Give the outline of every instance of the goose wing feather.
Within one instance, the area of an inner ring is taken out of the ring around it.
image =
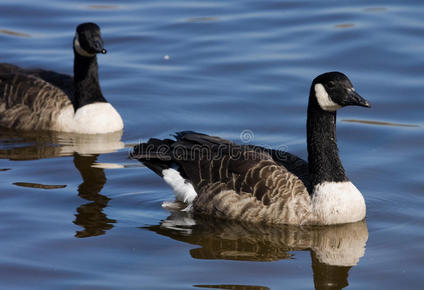
[[[0,125],[6,127],[25,130],[40,130],[51,129],[52,120],[55,120],[58,113],[67,106],[72,105],[71,98],[73,92],[68,85],[73,81],[71,77],[47,71],[37,70],[24,70],[16,66],[8,64],[0,64]]]
[[[300,178],[287,169],[284,165],[289,160],[276,160],[277,153],[257,146],[239,145],[227,140],[194,132],[187,131],[176,134],[177,141],[168,144],[167,150],[163,150],[161,156],[167,156],[167,160],[178,164],[180,173],[192,183],[198,195],[193,204],[194,212],[229,219],[236,219],[254,222],[283,223],[297,223],[306,218],[310,211],[310,198],[307,188]],[[155,160],[149,160],[147,166],[155,164]],[[295,160],[304,165],[297,156]],[[155,140],[144,145],[159,141]],[[163,158],[159,163],[164,164]]]
[[[74,83],[73,77],[63,74],[48,70],[38,69],[28,69],[24,72],[35,76],[56,87],[64,92],[69,98],[73,103],[74,97],[75,92]]]

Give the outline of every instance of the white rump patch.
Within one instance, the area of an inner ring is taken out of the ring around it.
[[[314,88],[315,90],[315,94],[318,102],[321,108],[326,111],[336,111],[336,110],[341,108],[341,106],[332,101],[327,92],[322,84],[318,83],[319,84],[315,84]]]
[[[74,46],[75,50],[79,55],[87,57],[92,57],[96,55],[96,53],[90,53],[83,49],[80,44],[78,34],[77,32],[74,39]]]
[[[366,207],[364,199],[362,195],[359,191],[349,180],[345,182],[324,182],[315,186],[312,198],[313,214],[316,219],[316,222],[320,224],[338,224],[356,222],[364,219],[366,214]]]
[[[183,178],[178,171],[172,168],[162,170],[163,177],[166,183],[171,186],[176,196],[176,200],[189,204],[187,208],[191,210],[191,205],[193,201],[197,196],[197,194],[192,184]]]
[[[73,107],[69,106],[63,110],[61,112],[58,116],[55,130],[66,132],[70,132],[84,134],[103,134],[123,130],[123,122],[121,117],[114,107],[110,103],[104,102],[98,102],[96,103],[89,104],[80,108],[74,113]]]

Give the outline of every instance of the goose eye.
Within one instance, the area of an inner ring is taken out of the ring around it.
[[[335,86],[335,82],[334,81],[330,81],[327,83],[327,87],[330,88],[334,88]]]

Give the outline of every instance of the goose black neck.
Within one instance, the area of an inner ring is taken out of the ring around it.
[[[308,153],[309,169],[311,177],[312,187],[325,181],[334,182],[348,181],[338,153],[338,149],[336,141],[336,111],[332,112],[322,110],[318,103],[314,94],[314,91],[311,87],[311,92],[309,100],[307,120],[307,137]]]
[[[75,52],[74,65],[74,76],[75,96],[74,103],[73,103],[75,111],[82,106],[97,102],[107,102],[102,93],[101,90],[98,78],[98,69],[97,58],[95,55],[92,57],[88,57],[82,56]]]

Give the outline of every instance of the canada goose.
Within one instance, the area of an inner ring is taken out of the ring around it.
[[[197,213],[228,219],[255,222],[290,224],[308,224],[323,225],[347,223],[359,221],[365,218],[366,208],[363,196],[347,177],[338,154],[336,139],[336,111],[345,106],[352,105],[370,107],[368,102],[356,93],[350,81],[344,74],[337,72],[329,72],[318,76],[313,80],[310,92],[307,116],[307,146],[309,163],[289,153],[250,145],[239,145],[220,138],[188,131],[176,133],[176,141],[168,139],[162,140],[152,139],[133,148],[132,156],[138,159],[160,176],[174,189],[177,201],[185,203]]]
[[[73,43],[74,57],[74,77],[40,69],[23,69],[17,66],[4,63],[0,65],[0,126],[21,130],[48,130],[89,134],[107,133],[122,130],[123,126],[122,118],[112,105],[106,101],[101,91],[98,78],[97,53],[105,54],[99,26],[94,23],[82,23],[77,28]]]

